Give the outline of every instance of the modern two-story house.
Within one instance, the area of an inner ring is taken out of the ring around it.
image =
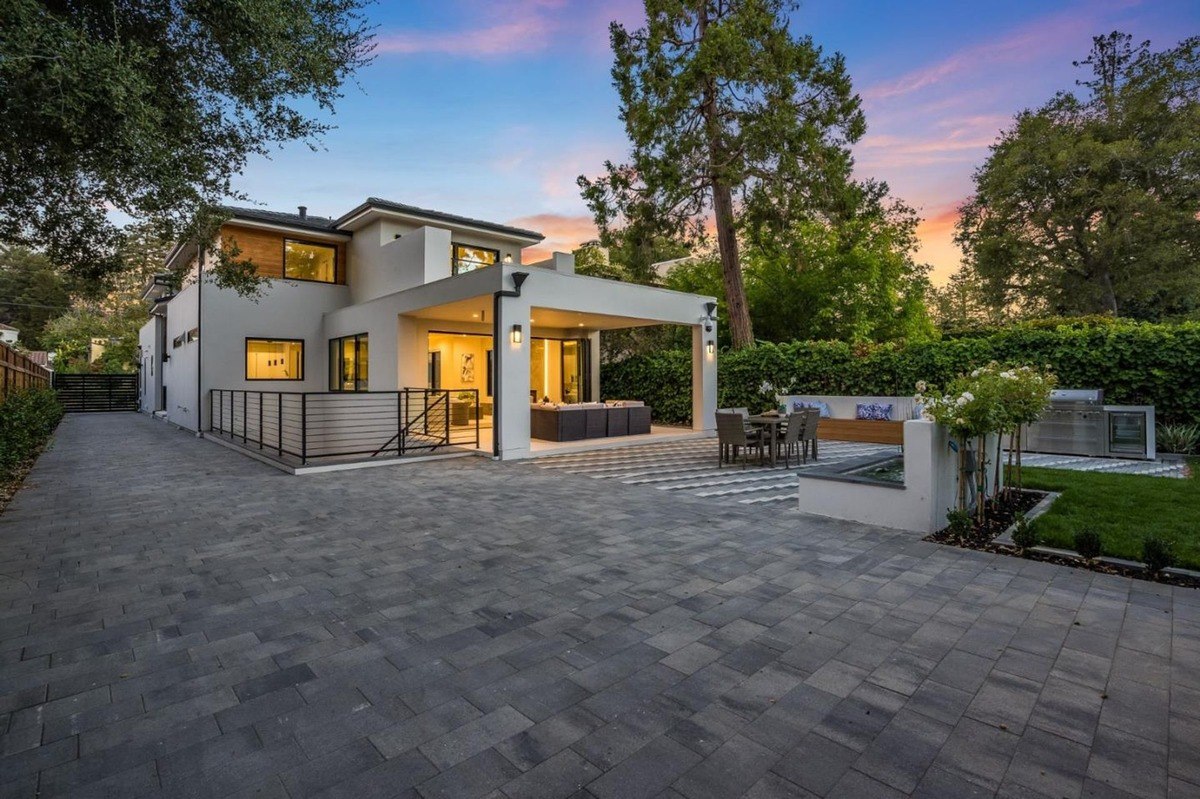
[[[716,401],[715,304],[713,298],[575,274],[573,255],[560,253],[538,263],[524,263],[523,250],[543,240],[538,232],[372,198],[337,218],[239,208],[229,208],[217,242],[180,242],[169,255],[166,267],[187,274],[182,289],[173,293],[166,280],[155,280],[145,289],[151,317],[141,331],[141,408],[190,431],[219,431],[262,449],[298,454],[304,462],[332,451],[371,455],[402,447],[435,413],[478,430],[476,447],[505,459],[531,455],[531,417],[542,411],[600,407],[599,342],[605,330],[668,323],[691,328],[693,357],[692,405],[696,431],[712,428]],[[233,244],[266,281],[259,297],[251,299],[215,285],[208,272],[215,247]],[[608,422],[591,413],[587,436],[623,435],[624,417],[614,411]]]

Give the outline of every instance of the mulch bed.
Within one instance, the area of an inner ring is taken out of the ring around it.
[[[1023,550],[1013,545],[997,543],[994,539],[1010,527],[1016,520],[1018,514],[1026,513],[1045,497],[1046,492],[1026,490],[1009,490],[999,497],[988,501],[984,524],[975,523],[970,531],[964,534],[954,533],[945,528],[929,535],[924,540],[952,546],[1020,557],[1103,573],[1185,587],[1200,588],[1200,580],[1188,576],[1163,573],[1154,575],[1143,569],[1125,567],[1101,561],[1089,561],[1041,552]]]

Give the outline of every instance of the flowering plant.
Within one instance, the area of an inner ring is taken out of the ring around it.
[[[1019,465],[1020,431],[1024,425],[1037,421],[1046,406],[1055,381],[1053,375],[1027,366],[1003,367],[994,362],[955,379],[941,392],[932,389],[923,381],[917,382],[914,400],[921,408],[923,417],[944,425],[956,439],[964,443],[977,438],[978,466],[975,470],[978,496],[982,497],[986,486],[987,456],[986,437],[992,434],[1009,434],[1011,442],[1009,448],[1011,464],[1013,450],[1016,450]],[[1000,460],[998,451],[993,457],[995,468],[995,489],[1000,490]],[[967,466],[964,453],[960,451],[960,469],[965,482]],[[966,507],[966,497],[960,488],[960,505]],[[983,505],[980,501],[979,512],[982,519]]]

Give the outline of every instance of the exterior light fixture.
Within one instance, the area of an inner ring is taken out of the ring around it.
[[[513,263],[513,257],[511,253],[506,253],[504,257],[504,263],[509,264]]]
[[[709,340],[706,345],[706,350],[707,354],[711,356],[715,353],[715,343],[711,340]]]
[[[513,324],[511,331],[511,342],[518,345],[522,343],[522,324]]]

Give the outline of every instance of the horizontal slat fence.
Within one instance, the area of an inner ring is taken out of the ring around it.
[[[139,405],[138,374],[74,374],[54,373],[53,385],[66,412],[90,412],[137,411]]]
[[[322,458],[358,456],[367,457],[403,455],[415,451],[428,451],[454,444],[479,446],[478,401],[470,405],[477,410],[465,424],[451,424],[450,391],[430,389],[404,389],[388,392],[278,392],[218,389],[210,391],[209,430],[228,436],[231,440],[281,458],[294,458],[303,463]]]
[[[52,372],[45,367],[35,362],[25,355],[6,344],[0,343],[0,398],[11,392],[27,388],[39,387],[50,388]]]

